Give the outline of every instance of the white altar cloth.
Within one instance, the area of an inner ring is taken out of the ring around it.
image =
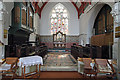
[[[19,61],[18,66],[22,66],[22,67],[26,66],[27,68],[27,66],[38,65],[39,64],[43,65],[43,60],[41,56],[39,56],[35,55],[37,56],[32,56],[24,57],[20,58]]]

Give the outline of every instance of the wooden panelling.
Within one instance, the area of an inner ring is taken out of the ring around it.
[[[87,47],[73,45],[72,47],[71,45],[71,54],[77,61],[78,57],[83,58],[83,57],[87,57],[87,58],[91,56],[90,51],[90,47],[85,46]]]
[[[105,42],[104,43],[105,39],[105,34],[101,34],[103,35],[99,35],[98,37],[99,41],[98,39],[99,46],[103,46]]]
[[[30,12],[29,14],[30,9],[29,11],[30,8],[29,7],[27,12],[28,14],[27,20],[28,26],[30,23],[30,19],[29,21]]]
[[[103,34],[107,32],[113,32],[113,21],[114,23],[112,15],[110,14],[111,10],[110,6],[106,5],[104,5],[102,9],[100,11],[96,19],[94,27],[95,27],[95,33],[96,35]]]
[[[23,8],[22,11],[22,24],[26,25],[26,12]]]
[[[33,25],[33,21],[31,20],[33,20],[31,16],[30,17],[30,28],[34,28],[31,26]]]
[[[94,37],[96,36],[92,36],[91,39],[91,45],[96,45],[96,43]]]
[[[113,42],[112,44],[113,40],[113,33],[109,33],[111,34],[105,34],[105,38],[104,36],[105,40],[104,38],[105,42],[104,40],[104,45],[108,45],[111,44],[112,46]]]
[[[91,37],[91,45],[99,46],[108,45],[112,43],[113,41],[113,33],[108,33],[110,34],[106,34],[96,35]]]
[[[20,7],[16,6],[18,7],[15,7],[15,19],[14,19],[16,23],[19,23],[20,21]]]
[[[101,46],[104,45],[104,34],[100,35],[92,36],[91,41],[91,45]]]
[[[43,45],[39,46],[41,45],[37,46],[33,46],[23,45],[25,46],[17,45],[9,45],[5,46],[6,51],[5,52],[5,57],[12,57],[10,56],[15,57],[24,57],[29,56],[38,55],[44,57],[47,53],[47,46]]]

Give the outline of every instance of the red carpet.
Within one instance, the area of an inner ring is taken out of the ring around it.
[[[70,72],[72,71],[68,72],[64,72],[60,71],[62,72],[52,71],[53,72],[49,71],[51,72],[41,72],[40,77],[41,78],[82,78],[82,75],[77,72]]]
[[[114,80],[110,78],[105,77],[107,76],[101,76],[103,77],[98,76],[97,78],[93,77],[89,78],[91,77],[83,77],[83,75],[78,73],[79,72],[69,71],[62,71],[64,72],[60,71],[62,72],[57,71],[59,72],[55,71],[49,71],[51,72],[46,71],[48,72],[41,72],[39,80],[42,80],[40,79],[45,80],[43,79],[48,80]]]
[[[98,76],[97,78],[93,77],[82,77],[84,76],[78,73],[79,72],[76,72],[72,71],[74,72],[70,71],[62,71],[64,72],[60,71],[44,71],[46,72],[42,72],[41,71],[40,76],[38,79],[37,75],[32,76],[30,79],[26,78],[25,80],[117,80],[115,79],[108,78],[105,76],[101,76],[103,77]],[[17,78],[13,78],[16,80],[23,80],[23,77],[15,77]],[[3,80],[11,80],[9,79],[14,80],[11,78],[6,78],[8,77],[1,79]]]

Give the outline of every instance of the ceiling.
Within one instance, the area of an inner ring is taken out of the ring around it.
[[[78,14],[78,18],[79,20],[79,16],[83,13],[84,13],[85,8],[89,5],[91,4],[90,0],[87,0],[87,2],[83,2],[82,0],[69,0],[74,6],[76,9]],[[32,2],[33,5],[35,9],[35,13],[38,13],[41,19],[41,13],[44,7],[50,0],[39,0],[38,2],[36,1],[37,2]]]

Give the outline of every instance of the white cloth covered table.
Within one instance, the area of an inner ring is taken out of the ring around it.
[[[38,66],[35,68],[38,70],[37,72],[39,71],[40,72],[40,67],[39,67],[40,65],[43,65],[43,60],[41,56],[37,56],[37,55],[35,56],[22,57],[22,58],[19,58],[19,63],[18,62],[19,70],[18,70],[18,74],[19,76],[22,76],[22,72],[24,73],[24,76],[25,74],[30,73],[30,67]],[[23,68],[23,69],[22,69]],[[38,69],[37,68],[38,68]],[[21,71],[22,71],[22,72]],[[24,72],[23,71],[24,71]]]
[[[43,65],[43,61],[42,57],[35,55],[37,56],[32,56],[24,57],[20,58],[19,61],[18,66],[23,66],[21,67],[27,66],[38,65],[39,64]]]

